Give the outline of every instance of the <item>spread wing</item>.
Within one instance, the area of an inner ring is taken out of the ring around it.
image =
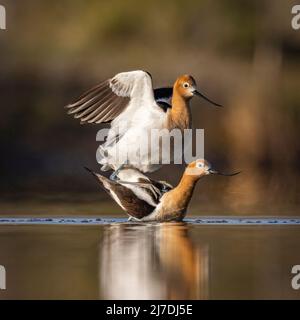
[[[171,106],[171,100],[173,92],[173,88],[170,87],[153,89],[151,75],[146,72],[138,70],[139,71],[124,72],[118,74],[112,78],[105,81],[83,94],[74,102],[66,106],[68,110],[68,114],[73,115],[75,119],[80,119],[81,123],[96,123],[96,124],[109,122],[113,120],[128,109],[129,105],[134,105],[133,109],[138,108],[139,105],[153,105],[155,102],[165,113]]]
[[[151,76],[146,72],[138,70],[139,71],[124,72],[118,74],[112,78],[107,80],[85,93],[74,102],[66,106],[68,113],[81,120],[81,123],[97,123],[95,124],[110,122],[128,109],[130,105],[133,106],[129,109],[136,108],[140,105],[153,105],[155,102]]]

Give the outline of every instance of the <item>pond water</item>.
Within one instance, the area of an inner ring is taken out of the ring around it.
[[[293,276],[291,270],[294,265],[300,264],[300,227],[298,219],[251,219],[239,221],[239,219],[228,220],[207,218],[191,219],[181,223],[141,224],[128,223],[121,219],[92,219],[60,221],[56,220],[28,221],[0,221],[0,264],[6,268],[6,290],[0,290],[0,299],[182,299],[300,299],[300,290],[293,289],[291,283]]]

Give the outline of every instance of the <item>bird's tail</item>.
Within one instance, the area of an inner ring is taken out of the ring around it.
[[[89,168],[85,166],[84,165],[84,169],[91,173],[93,176],[98,177],[99,174],[98,174]]]
[[[87,171],[91,173],[101,186],[102,188],[106,189],[106,187],[105,186],[107,181],[111,181],[109,179],[100,174],[95,172],[89,168],[84,166],[84,167]]]

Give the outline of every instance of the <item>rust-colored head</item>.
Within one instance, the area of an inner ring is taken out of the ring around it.
[[[190,75],[183,75],[179,77],[178,77],[174,85],[174,90],[176,90],[180,95],[186,99],[189,99],[193,97],[194,93],[195,90],[196,92],[196,82],[194,78]]]
[[[181,96],[185,99],[188,100],[192,98],[195,95],[204,99],[212,104],[216,106],[221,107],[221,105],[212,101],[203,94],[197,90],[196,82],[194,78],[190,75],[183,75],[179,77],[178,77],[174,85],[174,91],[176,91]]]
[[[191,175],[197,177],[205,176],[206,175],[210,174],[211,165],[204,159],[197,159],[197,160],[190,163],[187,167],[185,171],[186,176],[187,175]]]
[[[241,172],[229,173],[223,173],[213,169],[210,163],[204,159],[198,159],[195,161],[190,163],[187,167],[184,174],[193,176],[197,178],[199,178],[206,175],[212,174],[216,174],[226,176],[233,176],[238,174]]]

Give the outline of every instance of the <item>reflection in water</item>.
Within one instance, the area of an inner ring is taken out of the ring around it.
[[[247,299],[300,299],[300,291],[292,289],[291,282],[293,276],[291,272],[292,266],[300,263],[300,234],[298,225],[288,226],[280,225],[222,225],[170,224],[142,225],[124,223],[118,224],[91,226],[42,225],[26,226],[0,226],[0,264],[5,266],[7,275],[6,290],[0,290],[0,299],[64,299],[153,298]]]
[[[163,224],[147,225],[119,224],[107,226],[104,235],[103,244],[100,248],[100,289],[104,299],[204,299],[208,297],[208,246],[195,247],[189,236],[187,226],[183,223]]]

